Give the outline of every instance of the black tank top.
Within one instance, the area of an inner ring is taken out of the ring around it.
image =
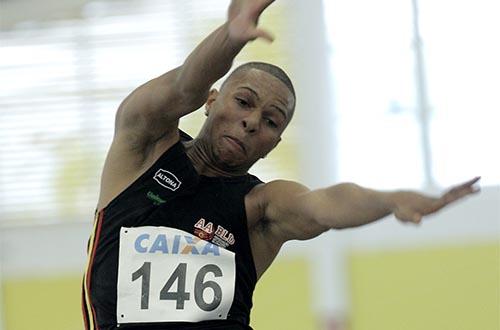
[[[245,196],[253,187],[262,182],[256,177],[248,174],[236,177],[210,177],[199,175],[186,155],[182,141],[179,141],[162,155],[150,168],[111,202],[107,207],[96,213],[93,232],[89,240],[88,249],[89,256],[83,284],[82,305],[86,329],[249,329],[249,316],[252,305],[252,296],[257,279],[249,238],[244,200]],[[143,226],[158,226],[174,228],[184,231],[235,253],[235,276],[234,297],[226,320],[216,320],[196,322],[124,323],[117,321],[117,291],[120,232],[121,227],[141,227]],[[181,131],[182,140],[192,139]]]

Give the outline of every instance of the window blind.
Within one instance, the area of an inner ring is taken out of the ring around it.
[[[65,221],[90,221],[98,196],[100,175],[106,153],[112,138],[115,112],[119,104],[134,88],[180,64],[200,40],[224,21],[229,1],[190,1],[136,0],[128,1],[90,2],[83,10],[83,19],[40,23],[0,32],[0,152],[0,226]],[[256,174],[266,179],[283,176],[293,178],[293,166],[288,166],[293,155],[293,132],[289,134],[291,142],[255,169]],[[195,135],[203,120],[203,114],[194,114],[181,121],[182,128]],[[276,51],[252,46],[250,52],[238,60],[243,60],[256,54],[268,58],[278,58]],[[272,20],[273,13],[284,9],[278,6],[270,12],[270,24],[274,33],[281,33],[284,29],[281,22]],[[287,59],[281,53],[277,64],[286,66]]]

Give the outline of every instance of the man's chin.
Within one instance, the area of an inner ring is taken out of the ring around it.
[[[243,160],[236,159],[232,158],[222,158],[221,161],[222,165],[227,169],[241,170],[241,169],[249,167],[245,161]]]
[[[233,154],[223,154],[219,159],[220,163],[224,166],[225,170],[228,170],[234,172],[245,172],[250,168],[252,164],[249,160],[245,158],[239,157]]]

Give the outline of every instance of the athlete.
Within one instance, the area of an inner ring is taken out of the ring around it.
[[[281,141],[281,135],[293,116],[295,105],[295,92],[288,76],[275,65],[254,62],[246,64],[233,71],[219,91],[210,87],[230,70],[234,58],[247,43],[257,38],[273,41],[272,35],[257,26],[259,17],[273,0],[233,0],[229,8],[227,21],[198,45],[182,65],[138,87],[122,103],[117,111],[114,137],[104,166],[94,228],[88,246],[89,257],[83,285],[83,309],[86,329],[249,329],[250,312],[255,284],[272,262],[285,241],[311,239],[328,230],[360,226],[394,214],[401,222],[420,223],[422,218],[465,196],[478,191],[476,178],[455,187],[437,198],[410,191],[383,192],[367,189],[351,183],[343,183],[312,191],[299,183],[281,180],[264,183],[247,172],[254,163],[268,154]],[[204,105],[207,118],[197,137],[193,139],[178,129],[179,119]]]

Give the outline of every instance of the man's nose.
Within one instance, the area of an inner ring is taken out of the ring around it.
[[[249,133],[254,133],[258,131],[260,123],[260,115],[256,112],[252,114],[250,114],[244,118],[243,117],[242,123],[244,130]]]

